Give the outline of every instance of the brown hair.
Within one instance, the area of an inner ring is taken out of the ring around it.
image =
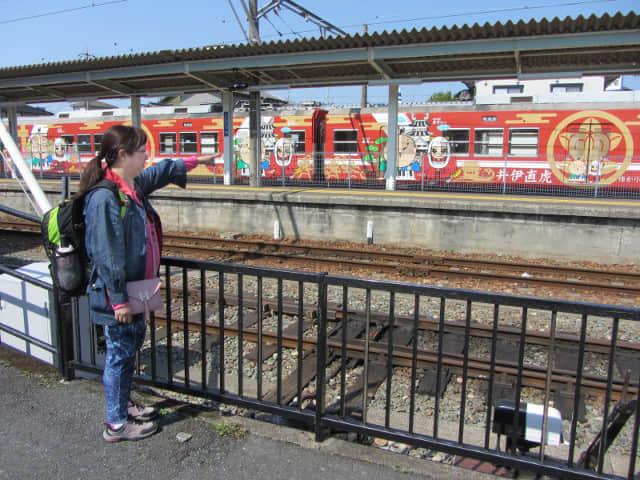
[[[75,196],[84,195],[91,187],[103,179],[105,174],[102,165],[102,160],[105,160],[107,167],[111,167],[117,159],[119,151],[122,150],[129,154],[133,154],[137,149],[147,144],[147,135],[141,128],[122,125],[115,125],[106,130],[103,136],[99,153],[86,166],[82,174],[80,181],[79,189]]]

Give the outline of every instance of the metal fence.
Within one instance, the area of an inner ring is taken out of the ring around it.
[[[360,438],[382,438],[417,448],[425,458],[442,451],[458,464],[469,458],[514,470],[527,470],[562,478],[636,478],[639,422],[638,334],[640,330],[640,309],[550,300],[266,268],[170,258],[163,258],[166,307],[151,317],[147,338],[137,362],[137,382],[272,414],[314,431],[318,440],[340,432],[356,432]],[[102,354],[96,344],[98,333],[75,318],[76,357],[72,364],[77,370],[101,371]],[[82,338],[91,337],[90,345],[82,344]]]
[[[452,154],[445,161],[435,162],[424,154],[417,154],[410,160],[399,160],[393,179],[396,190],[409,190],[429,192],[467,192],[501,194],[549,195],[567,197],[600,198],[640,198],[640,159],[628,155],[623,157],[609,155],[585,161],[568,155],[534,155],[527,157],[509,155],[479,156]],[[284,157],[272,151],[266,151],[259,165],[261,185],[266,186],[359,189],[386,189],[390,174],[386,166],[386,158],[379,152],[353,153],[322,152],[293,154]],[[57,178],[64,176],[79,178],[86,163],[92,158],[92,154],[84,152],[78,145],[67,145],[64,153],[23,151],[23,155],[37,178]],[[222,155],[218,155],[213,166],[199,166],[189,174],[191,181],[215,185],[224,183],[224,165]],[[236,156],[232,176],[234,185],[249,185],[250,168],[243,158]],[[191,155],[168,152],[148,152],[151,161],[167,158],[176,158]],[[13,178],[11,163],[1,158],[0,175],[4,178]]]

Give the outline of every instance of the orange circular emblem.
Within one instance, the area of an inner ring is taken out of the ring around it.
[[[557,124],[550,136],[547,146],[547,159],[553,173],[562,183],[574,185],[611,184],[621,177],[630,165],[634,150],[632,136],[626,124],[613,114],[604,111],[588,110],[572,114]]]

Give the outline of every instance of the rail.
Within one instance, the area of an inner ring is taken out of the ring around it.
[[[542,299],[341,276],[164,257],[163,266],[166,306],[151,318],[147,339],[138,359],[136,382],[276,415],[315,432],[317,441],[339,433],[357,432],[359,438],[376,438],[405,444],[427,452],[440,452],[456,463],[469,458],[512,470],[528,470],[551,477],[585,479],[634,478],[638,443],[640,379],[636,350],[626,348],[639,342],[640,319],[639,309]],[[99,373],[102,367],[96,332],[76,318],[74,326],[76,340],[87,332],[92,345],[76,348],[73,368]],[[558,350],[567,335],[579,339],[569,350]],[[472,325],[485,324],[485,336],[472,336]],[[597,356],[588,348],[593,337],[601,343]],[[537,382],[527,382],[525,373],[535,369],[538,373]],[[549,340],[541,344],[532,337],[544,330]],[[433,328],[421,327],[423,317],[433,318]],[[448,328],[453,321],[461,326],[455,336]],[[513,353],[509,368],[504,368],[506,351]],[[604,387],[598,394],[593,388],[594,378]],[[502,417],[512,404],[509,420]],[[500,334],[508,329],[508,341]]]

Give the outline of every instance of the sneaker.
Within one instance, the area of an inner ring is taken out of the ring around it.
[[[118,429],[113,429],[110,423],[105,423],[105,428],[103,435],[104,440],[108,442],[115,442],[123,440],[139,440],[153,435],[158,429],[158,425],[154,422],[128,421]]]
[[[158,415],[158,411],[154,408],[130,400],[128,403],[128,415],[130,419],[141,421],[148,421],[154,419]]]

